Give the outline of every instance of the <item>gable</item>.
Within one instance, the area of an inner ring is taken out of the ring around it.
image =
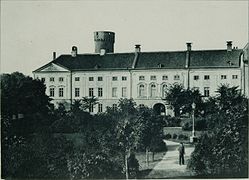
[[[65,68],[56,64],[52,63],[50,64],[47,65],[47,66],[40,69],[40,72],[66,72],[69,70]]]

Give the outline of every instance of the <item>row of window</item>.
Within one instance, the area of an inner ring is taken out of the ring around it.
[[[210,78],[210,76],[208,75],[204,75],[204,80],[209,80]],[[195,80],[199,80],[199,75],[196,75],[192,78]],[[227,79],[227,75],[221,75],[220,78],[223,79]],[[238,75],[232,75],[232,79],[238,79]]]
[[[127,97],[127,87],[122,87],[121,96],[123,97]],[[112,97],[117,97],[117,92],[118,88],[117,87],[113,87],[112,90]],[[98,88],[98,97],[102,97],[103,95],[103,88]],[[94,88],[89,88],[89,96],[92,97],[94,96]],[[74,96],[77,97],[79,96]]]
[[[141,97],[146,97],[147,91],[144,84],[140,84],[142,85],[139,85],[138,96]],[[150,97],[156,97],[157,93],[157,88],[155,84],[151,84],[153,85],[150,85]],[[64,97],[64,89],[63,87],[59,87],[58,92],[58,96],[60,97]],[[127,87],[122,87],[121,96],[123,97],[127,97]],[[55,89],[56,88],[52,87],[49,89],[50,97],[54,97],[55,95]],[[80,88],[75,88],[74,91],[74,96],[76,97],[80,97]],[[98,97],[103,97],[103,88],[98,88],[98,89],[97,93]],[[113,87],[112,90],[112,97],[117,97],[117,87]],[[165,97],[165,93],[167,88],[167,85],[163,85],[162,88],[162,97]],[[209,96],[209,87],[204,87],[204,96]],[[89,97],[93,97],[94,95],[94,88],[89,88]],[[197,89],[199,88],[194,88]]]
[[[64,77],[59,77],[58,80],[59,82],[63,82],[64,81]],[[49,80],[50,82],[54,82],[55,80],[55,78],[54,77],[50,77]],[[41,81],[45,82],[45,77],[43,77],[42,76]]]
[[[99,103],[98,106],[98,111],[99,113],[103,112],[103,104]],[[89,113],[90,111],[92,113],[94,110],[94,105],[91,105],[89,109]],[[118,107],[118,105],[116,104],[112,104],[112,108],[115,109],[119,108]],[[140,108],[144,107],[144,104],[139,104],[139,108]]]
[[[150,75],[150,80],[157,80],[157,76],[153,75],[151,77]],[[174,75],[174,80],[180,80],[180,76],[178,75]],[[209,80],[210,78],[210,76],[208,75],[204,75],[204,80]],[[117,76],[113,76],[112,79],[112,81],[118,81],[118,77]],[[162,80],[168,80],[168,76],[167,75],[163,75],[165,76],[162,76]],[[97,81],[103,81],[103,77],[102,76],[98,76],[100,77],[97,77]],[[139,80],[141,81],[145,80],[145,76],[139,76]],[[199,75],[194,75],[193,78],[195,80],[199,80]],[[221,75],[220,78],[223,79],[227,79],[227,75]],[[123,76],[121,77],[122,81],[126,81],[127,79],[127,77],[125,76]],[[50,82],[54,82],[55,80],[55,78],[53,77],[51,77],[49,78]],[[59,82],[63,82],[64,80],[64,78],[62,77],[60,77],[58,78]],[[238,75],[232,75],[232,79],[238,79]],[[75,81],[80,81],[80,77],[75,77]],[[89,77],[89,81],[94,81],[94,77]],[[44,77],[40,79],[43,80],[41,81],[45,82],[45,78]]]
[[[157,76],[153,75],[151,75],[150,78],[150,80],[157,80]],[[174,75],[174,80],[180,80],[180,76],[178,75]],[[168,76],[167,75],[163,75],[162,78],[162,80],[168,80]],[[141,81],[145,80],[145,76],[139,76],[139,80]]]
[[[49,93],[50,97],[55,97],[55,89],[54,87],[50,87],[49,89]],[[64,97],[64,89],[63,87],[59,87],[58,92],[58,96],[60,97]],[[127,97],[127,87],[122,87],[122,92],[121,96],[123,97]],[[75,88],[74,91],[74,96],[76,97],[80,97],[80,88]],[[103,88],[98,88],[98,89],[97,93],[98,97],[103,97]],[[117,97],[117,87],[113,87],[112,90],[112,97]],[[94,88],[89,88],[89,97],[93,97],[94,95]]]
[[[112,79],[112,81],[118,81],[118,77],[117,76],[113,76]],[[101,77],[97,77],[97,81],[103,81],[103,77],[99,76]],[[122,81],[126,81],[127,79],[127,77],[125,76],[123,76],[121,77]],[[89,77],[89,81],[94,81],[94,77]],[[79,77],[78,76],[78,78],[79,78]]]
[[[63,87],[59,87],[58,92],[58,96],[60,97],[64,97],[64,88]],[[56,88],[52,87],[49,89],[49,93],[50,97],[54,97],[55,95],[55,89]]]

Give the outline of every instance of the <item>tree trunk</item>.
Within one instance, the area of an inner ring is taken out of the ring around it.
[[[128,155],[129,154],[125,153],[125,167],[126,175],[126,179],[129,179],[128,168]]]
[[[154,151],[152,151],[152,162],[154,162]]]
[[[146,165],[149,166],[149,151],[147,147],[146,150]]]

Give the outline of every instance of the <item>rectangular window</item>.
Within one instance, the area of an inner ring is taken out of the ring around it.
[[[204,80],[209,80],[210,78],[210,76],[208,75],[204,75]]]
[[[79,97],[80,95],[80,88],[75,88],[75,97]]]
[[[180,78],[180,76],[179,75],[175,75],[174,78],[174,80],[179,80]]]
[[[98,97],[102,97],[103,95],[103,88],[98,88]]]
[[[50,88],[50,97],[54,97],[54,88]]]
[[[103,104],[98,104],[98,112],[103,112]]]
[[[164,75],[163,77],[162,75],[162,80],[168,80],[168,76]]]
[[[80,81],[80,77],[75,77],[75,81]]]
[[[126,87],[122,87],[122,97],[127,97],[127,88]]]
[[[89,77],[89,81],[94,81],[94,77]]]
[[[94,95],[94,93],[93,88],[89,88],[89,97],[93,97]]]
[[[150,76],[150,80],[156,80],[156,76],[152,75],[154,76]]]
[[[238,75],[232,75],[232,79],[238,79]]]
[[[89,110],[90,113],[92,113],[94,109],[94,106],[92,105],[90,105]]]
[[[122,81],[126,81],[127,79],[127,77],[126,76],[122,76]]]
[[[117,87],[113,87],[112,90],[112,97],[117,97]]]
[[[41,79],[42,82],[45,82],[45,78],[43,76]]]
[[[226,79],[228,77],[225,75],[221,75],[221,79]]]
[[[194,80],[198,80],[199,78],[198,74],[197,76],[196,74],[194,77]]]
[[[113,106],[112,106],[114,110],[117,110],[117,104],[113,104]]]
[[[64,78],[63,77],[59,77],[59,82],[63,82],[64,80]]]
[[[63,88],[59,88],[59,97],[63,97],[64,93],[64,89]]]
[[[54,82],[54,77],[50,77],[50,82]]]
[[[139,76],[139,80],[145,80],[145,76]]]
[[[209,89],[211,88],[207,87],[204,87],[204,96],[207,97],[209,96]]]
[[[98,77],[98,81],[103,81],[103,77]]]
[[[115,75],[113,78],[112,76],[112,81],[117,81],[118,79],[117,75],[116,77]]]

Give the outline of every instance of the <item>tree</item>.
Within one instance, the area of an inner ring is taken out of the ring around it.
[[[36,131],[43,131],[47,129],[42,127],[51,124],[49,117],[49,111],[51,106],[49,97],[45,93],[46,88],[44,84],[39,80],[34,80],[30,77],[24,75],[18,72],[10,74],[5,74],[1,75],[1,88],[2,92],[1,99],[2,104],[1,108],[3,124],[5,120],[8,120],[11,125],[11,129],[17,133],[23,136]]]
[[[191,157],[189,167],[191,169],[201,176],[205,176],[210,175],[217,177],[248,177],[248,153],[248,99],[243,96],[238,88],[239,87],[230,87],[223,85],[217,89],[218,95],[211,99],[211,107],[214,111],[212,113],[207,115],[208,128],[209,128],[208,136],[204,135],[198,143]]]
[[[163,146],[166,147],[163,141],[162,142],[163,136],[163,120],[161,116],[157,116],[155,115],[153,110],[147,107],[140,107],[138,110],[137,123],[137,127],[136,135],[138,138],[138,146],[141,150],[145,150],[146,152],[146,161],[148,165],[148,154],[150,150],[152,153],[152,162],[154,159],[154,153],[158,150],[163,150],[159,148]]]
[[[50,99],[45,93],[46,88],[44,84],[39,80],[34,80],[30,77],[26,76],[21,73],[17,72],[15,72],[11,74],[5,74],[1,75],[1,88],[2,94],[1,99],[2,103],[1,110],[3,114],[11,117],[16,116],[17,118],[18,114],[24,114],[24,117],[29,115],[30,114],[34,115],[37,112],[46,114],[48,111],[49,104]]]
[[[98,98],[93,96],[91,97],[83,97],[82,101],[83,105],[82,103],[83,109],[84,110],[88,110],[89,113],[90,111],[90,110],[94,105],[98,104]]]
[[[184,89],[182,85],[176,84],[174,85],[169,87],[169,89],[165,92],[166,96],[164,100],[168,103],[174,108],[175,116],[178,117],[182,114],[189,113],[193,112],[192,111],[192,103],[194,102],[196,105],[196,115],[200,114],[203,109],[203,104],[199,90],[191,89],[193,90],[188,89]]]

